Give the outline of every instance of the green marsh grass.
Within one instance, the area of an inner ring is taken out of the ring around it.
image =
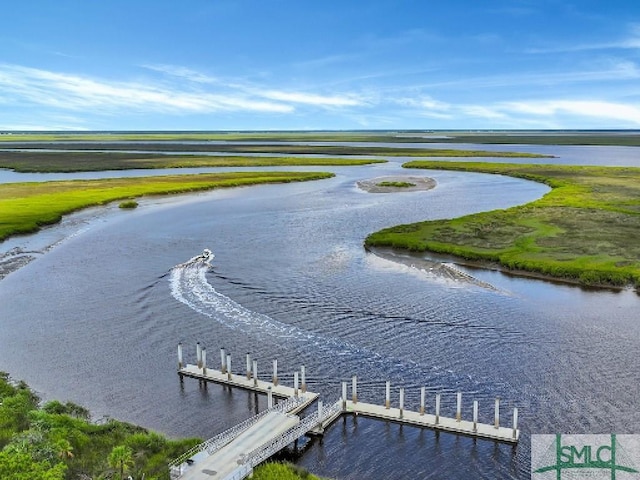
[[[275,144],[245,144],[231,143],[227,144],[213,143],[185,144],[172,142],[160,143],[138,143],[134,145],[125,143],[89,142],[85,143],[73,143],[73,150],[82,150],[84,153],[68,152],[58,152],[67,155],[71,154],[88,156],[100,152],[103,156],[116,152],[124,153],[133,148],[140,151],[151,152],[204,152],[227,153],[240,155],[250,153],[254,154],[299,155],[307,154],[333,156],[337,155],[346,156],[356,155],[361,156],[450,157],[544,158],[550,156],[532,153],[432,148],[419,148],[371,146],[331,145],[309,145],[301,144],[295,145],[283,143]],[[12,145],[12,148],[20,148],[25,152],[0,152],[2,155],[15,153],[14,157],[24,156],[30,150],[34,153],[43,153],[48,154],[56,152],[35,152],[36,149],[61,150],[66,150],[70,148],[69,144],[59,143],[24,143]],[[313,164],[314,158],[307,157],[288,160],[300,162],[300,164]],[[335,158],[331,160],[340,163],[340,159]],[[103,150],[110,150],[106,155]],[[210,157],[207,161],[214,162]],[[364,163],[373,163],[370,160]],[[138,157],[144,156],[137,153]]]
[[[507,175],[545,183],[553,189],[540,199],[525,205],[452,219],[425,222],[388,228],[370,235],[365,242],[369,246],[387,246],[415,251],[428,251],[454,255],[466,260],[493,263],[506,270],[527,272],[589,285],[625,286],[631,284],[640,286],[640,206],[640,168],[535,165],[469,162],[439,162],[418,161],[405,164],[406,168],[414,168],[469,171]]]
[[[376,184],[376,185],[380,187],[384,187],[405,188],[414,187],[417,185],[415,184],[410,182],[392,181],[383,181]]]
[[[127,200],[129,201],[124,201],[119,204],[119,208],[124,209],[134,209],[138,207],[139,206],[138,202],[131,200]]]
[[[147,195],[159,195],[185,193],[201,191],[217,188],[224,188],[269,183],[283,183],[331,178],[334,174],[323,172],[232,172],[228,173],[190,175],[178,175],[136,178],[117,178],[97,180],[56,181],[40,183],[17,183],[0,185],[0,241],[12,235],[36,232],[41,226],[58,222],[63,215],[86,207],[106,204],[110,202],[121,200],[131,201],[135,198]]]
[[[134,154],[122,152],[89,152],[85,153],[71,152],[38,152],[34,151],[16,152],[0,152],[0,168],[6,168],[21,172],[70,172],[139,169],[174,168],[220,167],[297,166],[354,166],[386,162],[382,160],[345,158],[326,158],[234,156],[208,156],[186,155],[175,156],[152,154]]]
[[[640,135],[636,132],[586,132],[572,131],[568,132],[556,131],[512,131],[476,131],[472,132],[454,131],[381,131],[375,132],[353,131],[327,132],[294,131],[266,132],[154,132],[150,133],[128,132],[102,133],[97,132],[83,133],[22,133],[0,134],[0,142],[44,142],[67,141],[102,142],[127,141],[204,141],[263,142],[349,142],[404,143],[420,142],[451,143],[555,145],[615,145],[640,146]]]

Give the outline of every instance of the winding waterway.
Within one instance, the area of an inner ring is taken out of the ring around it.
[[[177,436],[212,436],[265,407],[265,398],[209,384],[206,390],[187,378],[182,386],[175,374],[177,341],[184,342],[189,361],[194,361],[196,340],[204,343],[216,360],[218,347],[225,347],[242,372],[245,352],[251,352],[266,379],[272,359],[278,358],[280,378],[287,383],[302,363],[306,366],[309,388],[323,394],[327,403],[340,394],[340,381],[359,375],[359,396],[363,401],[383,402],[385,380],[407,388],[406,406],[417,410],[420,386],[426,385],[432,410],[435,392],[443,392],[443,414],[454,415],[455,391],[463,391],[463,415],[471,417],[471,399],[480,400],[480,421],[492,422],[494,397],[501,396],[504,414],[518,406],[523,437],[516,447],[361,418],[347,418],[331,427],[322,440],[313,440],[289,457],[320,475],[342,479],[462,478],[529,478],[529,437],[531,433],[636,433],[640,424],[640,355],[639,299],[635,292],[595,290],[507,276],[496,272],[465,270],[494,288],[441,278],[421,268],[420,258],[394,262],[367,253],[362,246],[365,235],[382,227],[426,219],[447,218],[525,203],[544,195],[548,187],[532,182],[483,174],[419,171],[437,180],[436,188],[423,192],[375,194],[359,191],[355,182],[384,175],[417,174],[401,169],[399,158],[388,163],[361,167],[315,168],[335,171],[336,178],[310,183],[249,187],[145,202],[135,211],[94,210],[70,217],[64,224],[31,237],[20,237],[0,244],[2,251],[21,248],[34,250],[37,259],[0,281],[0,367],[32,385],[43,397],[74,401],[90,408],[97,416],[108,415]],[[616,147],[585,147],[585,163],[616,163]],[[184,262],[208,247],[216,254],[212,270]],[[562,157],[550,161],[577,163]]]

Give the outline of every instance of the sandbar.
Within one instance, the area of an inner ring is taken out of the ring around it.
[[[385,176],[356,182],[357,186],[364,191],[371,193],[413,192],[418,191],[426,191],[435,187],[437,183],[433,178],[421,176]],[[397,182],[410,183],[415,185],[403,187],[385,186],[378,185],[383,182]]]

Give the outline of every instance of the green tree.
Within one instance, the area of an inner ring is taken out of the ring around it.
[[[27,453],[0,451],[0,478],[4,479],[21,480],[31,480],[35,479],[42,480],[64,480],[65,476],[66,467],[63,463],[59,463],[52,465],[46,461],[36,461]]]
[[[124,479],[124,474],[125,470],[133,466],[133,453],[130,447],[123,445],[118,446],[114,447],[109,455],[108,460],[109,465],[113,468],[119,469],[120,475],[120,480]]]

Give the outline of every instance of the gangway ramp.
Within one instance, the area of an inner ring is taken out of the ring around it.
[[[271,410],[256,423],[235,438],[229,443],[213,454],[194,462],[191,466],[187,466],[182,474],[178,477],[182,480],[199,480],[224,479],[237,470],[242,463],[246,454],[253,451],[279,437],[300,423],[299,417]]]

